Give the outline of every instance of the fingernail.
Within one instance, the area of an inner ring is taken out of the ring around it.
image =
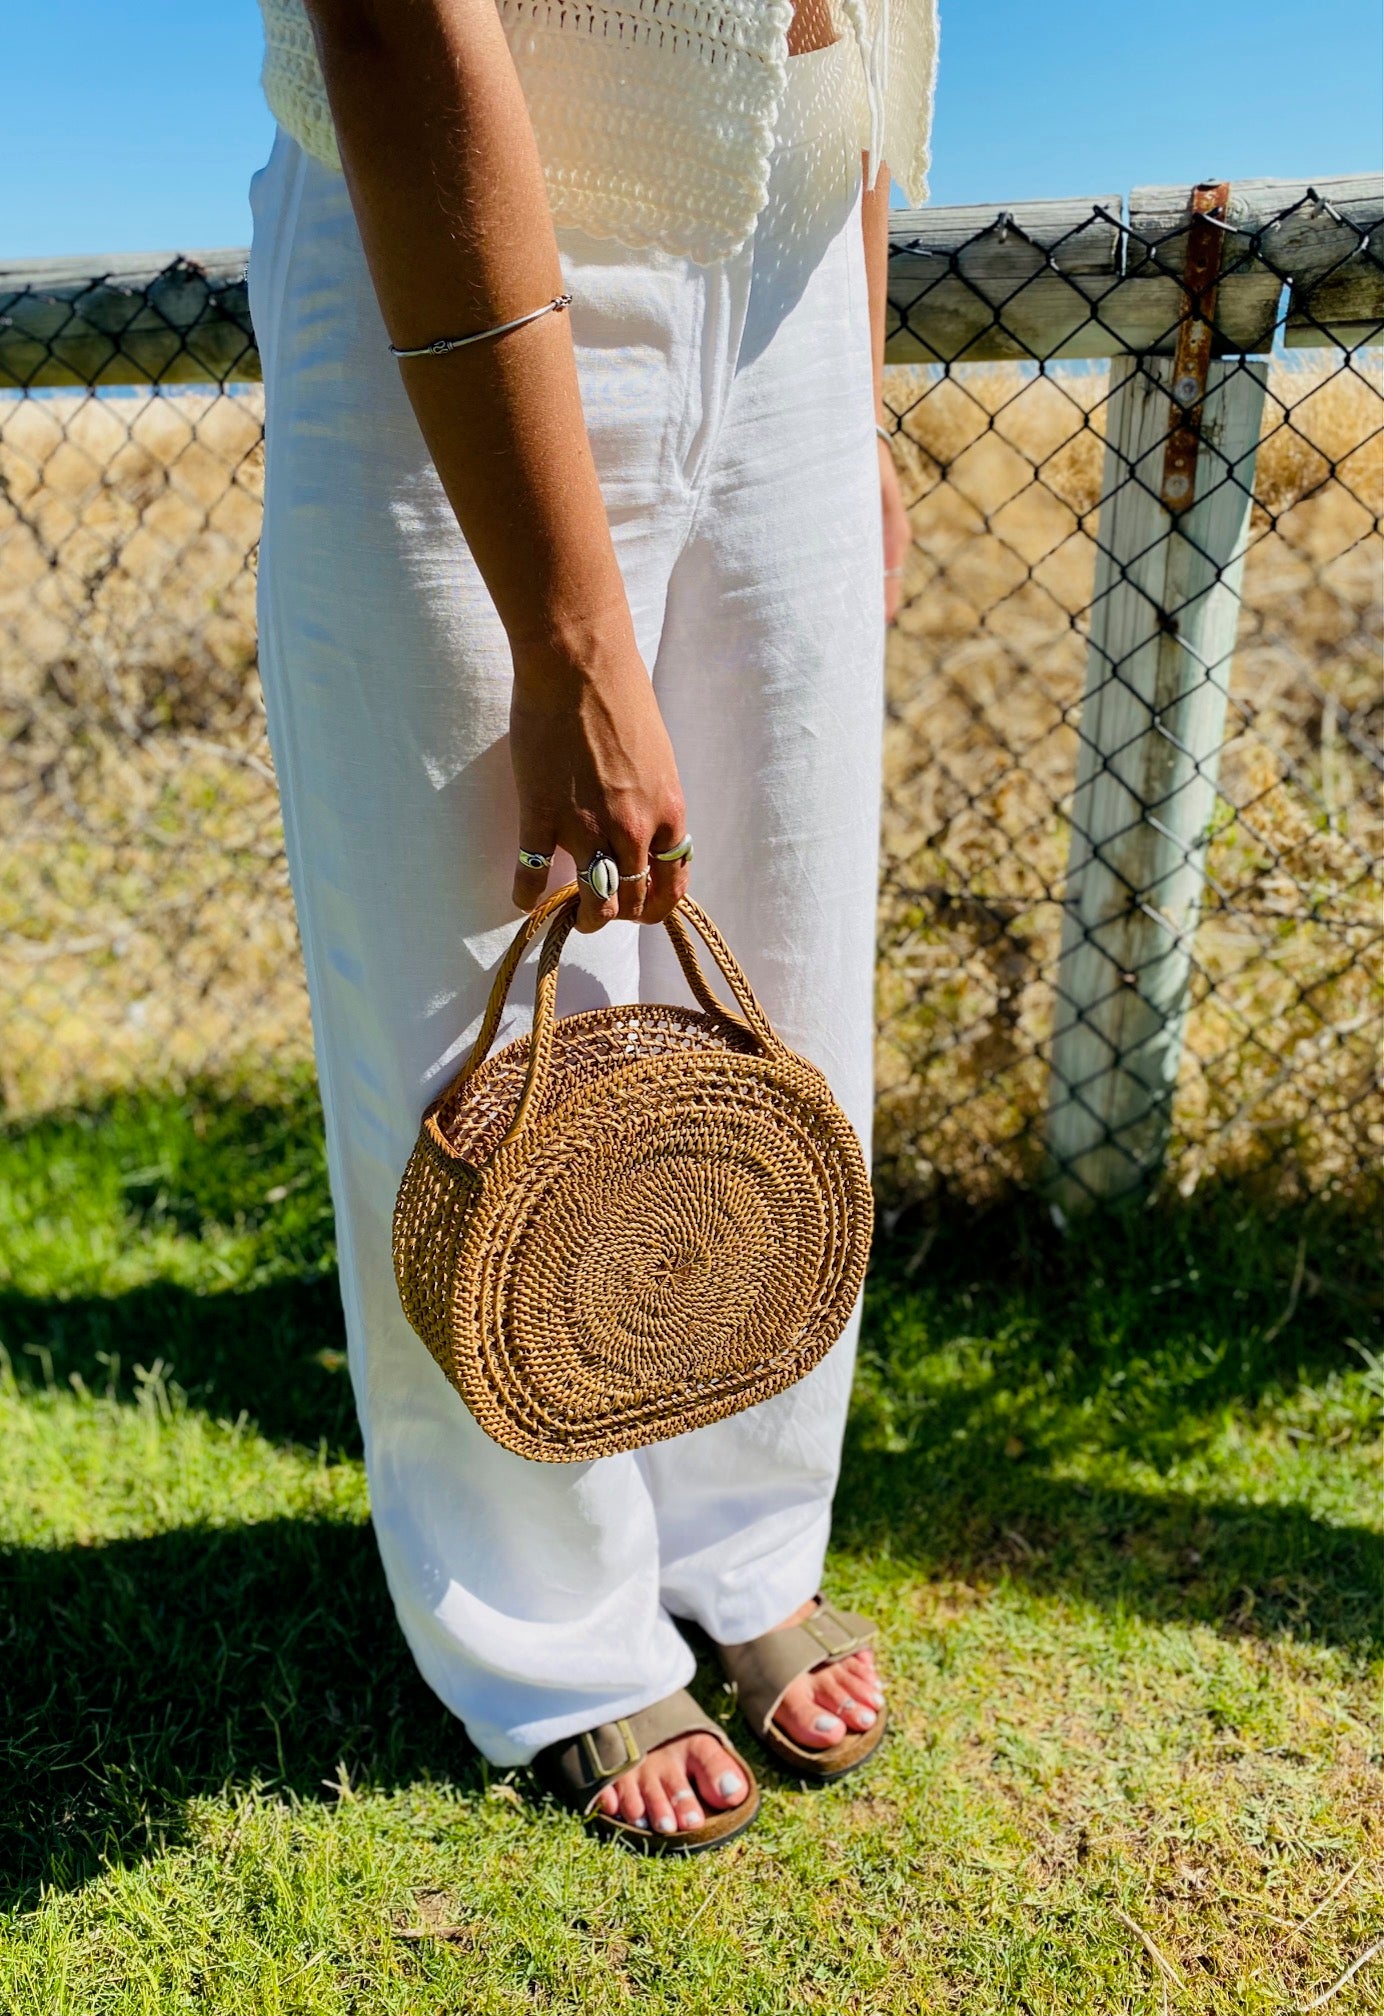
[[[657,1830],[666,1834],[676,1831],[677,1823],[674,1817],[670,1814],[665,1814],[656,1822]]]
[[[742,1796],[745,1790],[744,1782],[738,1775],[731,1772],[721,1774],[717,1782],[720,1793],[728,1799],[734,1799]]]
[[[813,1727],[816,1732],[826,1734],[835,1733],[841,1725],[836,1717],[825,1714],[820,1714],[814,1719]]]

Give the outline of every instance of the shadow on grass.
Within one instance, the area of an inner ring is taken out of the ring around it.
[[[317,1450],[324,1442],[332,1456],[359,1456],[361,1441],[345,1359],[346,1344],[337,1279],[332,1275],[317,1280],[278,1282],[236,1291],[201,1293],[159,1282],[118,1296],[33,1299],[0,1290],[0,1332],[20,1391],[78,1387],[128,1403],[138,1399],[142,1372],[158,1361],[165,1377],[180,1387],[191,1407],[228,1422],[244,1416],[259,1434],[280,1444]]]
[[[0,1558],[6,1612],[0,1752],[0,1898],[7,1908],[27,1908],[45,1888],[69,1889],[177,1841],[186,1829],[188,1800],[258,1784],[311,1802],[334,1799],[342,1766],[352,1781],[390,1788],[433,1778],[475,1790],[485,1773],[457,1723],[422,1683],[399,1635],[371,1533],[365,1526],[285,1519],[217,1530],[179,1530],[87,1548],[13,1550]]]
[[[422,1684],[397,1630],[369,1528],[301,1520],[272,1520],[244,1527],[181,1530],[89,1547],[0,1553],[6,1614],[0,1742],[0,1903],[17,1909],[174,1843],[186,1830],[188,1800],[255,1785],[313,1802],[334,1799],[343,1769],[352,1783],[393,1790],[431,1778],[476,1795],[487,1776],[459,1726]],[[937,1490],[908,1506],[905,1566],[919,1578],[957,1576],[982,1587],[1003,1571],[1036,1587],[1164,1620],[1195,1619],[1236,1629],[1290,1628],[1364,1649],[1377,1622],[1375,1542],[1359,1529],[1325,1527],[1294,1507],[1175,1502],[1128,1491],[1094,1492],[1030,1477],[1008,1495],[973,1491],[963,1510]],[[870,1478],[859,1458],[847,1466],[842,1501],[867,1508],[844,1519],[843,1547],[869,1552],[878,1531],[899,1542],[886,1506],[893,1490],[912,1493],[917,1473],[901,1462]],[[1015,1552],[1007,1538],[1021,1526],[1026,1540]],[[1204,1567],[1186,1565],[1193,1543]]]
[[[969,1224],[943,1216],[878,1241],[868,1289],[864,1339],[832,1540],[836,1550],[915,1565],[921,1574],[985,1583],[999,1576],[1158,1622],[1201,1622],[1230,1633],[1297,1634],[1367,1658],[1384,1646],[1384,1547],[1368,1519],[1378,1495],[1366,1454],[1378,1433],[1379,1217],[1372,1209],[1320,1201],[1271,1216],[1231,1187],[1090,1222],[1064,1238],[1029,1201]],[[1234,1446],[1235,1480],[1226,1476],[1226,1444]]]
[[[1269,1219],[1228,1191],[1105,1222],[1062,1240],[1032,1205],[977,1221],[943,1216],[880,1240],[870,1283],[864,1348],[836,1520],[836,1549],[868,1559],[883,1550],[915,1580],[1011,1581],[1159,1622],[1201,1622],[1232,1633],[1293,1633],[1363,1655],[1380,1637],[1378,1540],[1360,1524],[1312,1509],[1284,1470],[1242,1494],[1148,1481],[1198,1456],[1229,1416],[1248,1425],[1308,1401],[1332,1429],[1342,1372],[1362,1370],[1376,1244],[1369,1215],[1316,1204]],[[19,1905],[176,1839],[190,1799],[256,1783],[306,1799],[327,1799],[343,1765],[353,1781],[395,1788],[432,1776],[475,1791],[486,1775],[453,1721],[420,1682],[397,1631],[368,1528],[274,1519],[249,1527],[180,1530],[92,1547],[14,1548],[0,1558],[7,1614],[0,1635],[0,1888]],[[84,1117],[45,1123],[36,1149],[44,1174],[63,1167],[71,1199],[100,1192],[132,1239],[151,1227],[212,1252],[229,1226],[239,1238],[240,1287],[205,1291],[156,1280],[121,1294],[38,1292],[60,1263],[35,1204],[15,1248],[31,1255],[0,1304],[0,1330],[22,1389],[86,1387],[133,1399],[133,1366],[161,1358],[193,1406],[293,1445],[357,1451],[319,1160],[303,1140],[304,1116],[268,1108],[215,1118],[200,1132],[163,1110],[92,1127]],[[15,1211],[22,1220],[31,1139],[19,1139]],[[263,1200],[288,1189],[295,1201],[286,1223]]]

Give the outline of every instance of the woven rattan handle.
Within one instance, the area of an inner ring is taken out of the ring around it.
[[[572,882],[547,895],[524,917],[495,974],[478,1033],[460,1071],[429,1104],[423,1115],[423,1123],[441,1147],[448,1147],[438,1123],[439,1114],[484,1061],[497,1033],[513,978],[532,940],[562,906],[579,893],[576,882]]]
[[[480,1028],[459,1078],[463,1080],[470,1077],[485,1059],[497,1033],[511,984],[528,947],[537,934],[564,905],[579,895],[577,884],[573,881],[544,897],[523,919],[495,974]]]
[[[708,1012],[754,1036],[766,1052],[779,1051],[784,1047],[759,1003],[748,980],[713,921],[690,896],[684,895],[676,908],[665,921],[665,927],[694,996]],[[683,918],[690,920],[723,974],[743,1012],[743,1021],[724,1006],[708,983]]]
[[[524,920],[497,970],[482,1023],[461,1077],[468,1078],[485,1059],[498,1028],[510,986],[529,943],[546,922],[548,929],[539,962],[528,1064],[518,1108],[500,1146],[509,1143],[521,1132],[546,1086],[553,1048],[557,978],[562,949],[575,924],[581,896],[575,884],[569,884],[544,899]],[[754,1038],[767,1054],[779,1053],[784,1047],[760,1005],[747,978],[713,921],[688,895],[664,923],[690,987],[705,1010]],[[723,1005],[708,982],[683,919],[688,918],[714,958],[744,1016],[742,1020]]]

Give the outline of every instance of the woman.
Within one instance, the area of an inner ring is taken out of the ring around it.
[[[868,1151],[883,615],[892,613],[907,525],[879,421],[889,169],[921,199],[935,33],[924,0],[435,0],[266,0],[266,87],[281,130],[252,188],[251,301],[266,383],[267,471],[260,586],[261,664],[314,1019],[350,1347],[378,1540],[399,1619],[423,1675],[496,1765],[530,1763],[599,1830],[683,1849],[731,1838],[757,1809],[752,1770],[684,1691],[696,1663],[676,1620],[695,1620],[717,1645],[764,1743],[801,1776],[836,1776],[871,1752],[884,1730],[884,1699],[865,1624],[818,1600],[859,1316],[811,1375],[772,1401],[658,1447],[578,1465],[529,1464],[488,1441],[403,1320],[390,1267],[390,1211],[421,1108],[466,1054],[515,916],[574,868],[584,876],[579,931],[564,962],[564,1010],[686,994],[661,922],[688,886],[688,821],[698,829],[698,888],[783,1036],[823,1068]]]

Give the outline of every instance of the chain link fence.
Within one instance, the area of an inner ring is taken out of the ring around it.
[[[1363,1186],[1384,1142],[1380,1086],[1381,546],[1384,205],[1377,182],[1137,192],[1132,198],[895,216],[887,402],[914,535],[900,621],[890,636],[878,973],[878,1171],[890,1204],[945,1191],[978,1205],[1042,1182],[1064,1209],[1155,1176],[1187,1193],[1212,1176],[1246,1177],[1280,1196]],[[310,1035],[255,668],[254,569],[261,496],[263,407],[238,258],[207,256],[73,273],[60,262],[0,272],[0,985],[6,1004],[0,1095],[16,1117],[132,1084],[205,1075],[235,1083],[306,1064]]]

